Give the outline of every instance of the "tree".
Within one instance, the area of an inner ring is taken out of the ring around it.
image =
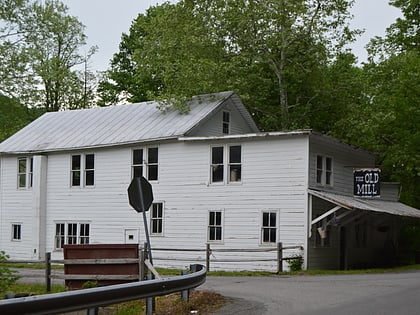
[[[196,1],[186,0],[173,5],[167,4],[150,8],[145,15],[139,15],[132,25],[129,34],[123,36],[119,53],[115,54],[106,80],[100,84],[104,103],[119,101],[118,96],[126,97],[130,101],[153,99],[170,100],[185,100],[193,95],[224,90],[235,90],[241,96],[262,129],[287,129],[301,125],[302,115],[319,110],[314,103],[323,87],[315,84],[318,80],[337,52],[342,50],[344,44],[352,40],[355,33],[348,30],[346,22],[349,17],[348,9],[354,1],[331,0],[327,1],[286,1],[282,0],[260,1],[237,0],[233,1],[205,0]]]
[[[418,162],[420,158],[420,132],[418,126],[420,126],[420,93],[418,88],[420,84],[420,64],[419,45],[420,37],[418,25],[419,11],[418,0],[400,0],[390,2],[402,10],[404,17],[399,19],[388,28],[384,38],[375,37],[368,46],[369,62],[364,66],[363,71],[365,86],[363,90],[364,100],[359,106],[353,106],[346,122],[353,128],[342,129],[341,131],[335,130],[340,138],[379,153],[378,164],[382,165],[382,173],[384,180],[400,182],[402,186],[401,195],[401,200],[416,207],[420,207],[420,166]]]
[[[68,15],[66,6],[60,2],[55,0],[38,1],[20,0],[16,1],[6,0],[0,0],[0,19],[2,27],[0,29],[0,74],[2,78],[0,85],[0,94],[16,99],[28,106],[39,106],[48,111],[55,111],[65,108],[77,108],[89,106],[93,98],[92,89],[92,74],[88,69],[76,70],[77,66],[84,65],[95,52],[95,47],[90,49],[86,56],[79,54],[78,49],[86,44],[86,37],[83,33],[85,27],[75,18]]]

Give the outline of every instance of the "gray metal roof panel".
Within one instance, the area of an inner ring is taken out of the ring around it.
[[[187,114],[181,114],[175,110],[169,110],[165,112],[159,111],[157,102],[148,102],[115,106],[47,113],[31,123],[0,144],[0,153],[20,153],[67,150],[77,148],[86,148],[124,144],[182,136],[218,107],[228,98],[232,96],[234,92],[224,92],[215,94],[201,96],[192,100],[189,104],[190,110]]]
[[[394,215],[405,216],[411,217],[420,218],[420,210],[406,205],[402,203],[394,201],[387,201],[379,199],[369,198],[363,198],[332,193],[321,191],[314,190],[310,189],[309,192],[310,194],[323,199],[331,202],[339,206],[341,206],[347,209],[363,210],[370,211],[386,213]]]

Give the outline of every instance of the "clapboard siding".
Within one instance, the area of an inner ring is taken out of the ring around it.
[[[5,251],[11,258],[18,257],[25,259],[32,259],[34,255],[32,226],[33,220],[32,210],[33,198],[33,194],[32,189],[17,189],[17,157],[2,157],[1,166],[1,180],[2,178],[0,208],[1,212],[1,229],[0,236],[1,250]],[[18,241],[12,241],[12,224],[22,224],[22,240]],[[3,211],[3,209],[12,209],[12,211]]]
[[[317,137],[311,136],[310,146],[309,167],[310,171],[309,182],[309,186],[313,188],[331,190],[340,193],[349,194],[353,194],[353,168],[358,168],[362,167],[367,168],[375,167],[375,156],[371,153],[362,150],[355,147],[325,136]],[[316,183],[316,161],[317,155],[327,156],[333,158],[333,183],[332,187],[326,186],[321,186]]]
[[[229,112],[231,121],[230,122],[229,134],[241,134],[250,133],[255,131],[243,118],[237,108],[231,100],[226,102],[226,106],[217,110],[212,116],[195,130],[190,134],[196,136],[219,136],[223,135],[222,129],[223,113],[225,111]]]

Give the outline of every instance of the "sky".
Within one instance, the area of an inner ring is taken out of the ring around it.
[[[98,52],[93,56],[90,65],[91,69],[101,71],[108,69],[110,61],[114,53],[117,53],[122,33],[128,33],[131,23],[140,13],[144,14],[149,7],[166,2],[157,0],[61,0],[69,7],[69,14],[75,16],[86,26],[85,33],[88,38],[88,47],[95,45],[99,48]],[[389,0],[356,0],[355,4],[352,10],[354,18],[350,25],[354,28],[364,29],[365,33],[351,47],[353,52],[358,58],[360,63],[366,61],[367,55],[365,46],[373,36],[384,36],[386,28],[395,21],[397,17],[401,15],[400,11],[392,6],[388,5]],[[176,2],[176,0],[172,0],[169,2]]]

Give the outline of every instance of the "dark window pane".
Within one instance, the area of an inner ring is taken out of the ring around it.
[[[221,225],[221,212],[216,212],[215,214],[216,218],[215,223],[217,225]]]
[[[157,180],[158,178],[158,166],[156,165],[149,165],[148,168],[148,179],[151,180]]]
[[[326,170],[327,170],[331,171],[332,169],[332,159],[327,157],[326,160]]]
[[[137,150],[133,150],[133,165],[136,165],[143,164],[143,150],[141,149],[135,149]]]
[[[80,171],[73,171],[72,174],[72,186],[80,186]]]
[[[270,229],[270,238],[269,242],[275,242],[276,240],[276,229]]]
[[[23,159],[19,159],[19,173],[26,173],[26,158],[21,158]]]
[[[223,165],[215,165],[213,166],[212,167],[212,182],[221,182],[223,181],[224,173],[223,171],[224,169]]]
[[[143,169],[142,166],[136,166],[134,167],[133,168],[133,177],[141,177],[143,173]]]
[[[212,147],[212,164],[223,164],[223,147]]]
[[[232,163],[241,163],[241,146],[231,146],[229,149],[229,162]]]
[[[214,227],[210,227],[209,230],[209,240],[215,240],[215,229]]]
[[[87,154],[85,157],[85,169],[94,169],[94,154]]]
[[[149,148],[148,151],[148,163],[158,163],[158,148]]]
[[[209,215],[209,225],[214,226],[215,224],[215,212],[210,212]]]
[[[19,187],[26,187],[26,174],[19,174],[18,178],[19,180]]]
[[[81,156],[79,155],[73,155],[72,158],[72,170],[80,170],[81,164]]]
[[[265,212],[263,214],[263,227],[267,227],[269,224],[269,213]]]
[[[241,165],[230,165],[230,178],[229,180],[230,182],[241,181]]]
[[[230,113],[228,112],[223,112],[223,122],[230,122]]]
[[[319,169],[323,169],[323,160],[322,156],[317,156],[317,168]]]
[[[94,185],[94,171],[92,170],[90,171],[86,171],[86,176],[85,180],[86,182],[86,186],[90,186]]]
[[[272,212],[271,214],[270,212],[270,225],[271,227],[276,226],[276,213]]]

